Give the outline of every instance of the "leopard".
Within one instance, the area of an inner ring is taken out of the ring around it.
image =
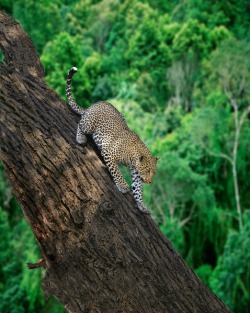
[[[118,190],[124,194],[130,191],[129,187],[123,176],[119,166],[121,164],[129,168],[132,180],[132,193],[138,209],[143,213],[150,214],[150,211],[143,202],[143,183],[151,184],[156,172],[156,165],[159,158],[153,157],[147,147],[135,132],[129,128],[124,117],[111,103],[104,101],[100,101],[93,104],[86,108],[79,106],[74,99],[71,92],[71,84],[73,75],[78,71],[76,67],[72,67],[68,72],[66,86],[66,94],[69,105],[74,112],[81,116],[80,120],[77,127],[76,136],[76,142],[81,145],[86,145],[87,141],[86,135],[91,135],[95,144],[98,148]]]

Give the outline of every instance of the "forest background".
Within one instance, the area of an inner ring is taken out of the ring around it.
[[[47,84],[65,98],[65,83],[68,70],[73,66],[78,67],[78,73],[74,76],[73,93],[78,103],[85,107],[99,100],[107,100],[114,104],[124,115],[131,129],[137,132],[155,156],[159,156],[158,171],[153,184],[145,187],[145,200],[162,232],[167,236],[188,264],[213,291],[236,313],[250,313],[250,223],[250,125],[249,121],[250,101],[250,0],[222,0],[218,1],[200,0],[136,0],[79,0],[38,0],[0,0],[0,8],[15,18],[31,37],[40,55],[45,68]],[[43,275],[42,270],[28,271],[26,263],[36,261],[40,255],[33,235],[13,195],[2,166],[0,166],[0,312],[22,313],[41,312],[59,313],[64,311],[60,304],[52,299],[45,303],[39,283]]]

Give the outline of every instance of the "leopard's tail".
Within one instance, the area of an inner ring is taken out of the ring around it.
[[[77,68],[76,67],[72,67],[68,73],[67,78],[66,91],[66,95],[68,99],[68,102],[72,109],[77,113],[81,115],[85,113],[84,112],[85,110],[78,105],[73,98],[72,94],[71,93],[71,81],[74,74],[75,73],[77,72]]]

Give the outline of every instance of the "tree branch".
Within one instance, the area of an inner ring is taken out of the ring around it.
[[[76,145],[75,138],[78,117],[74,115],[56,93],[44,84],[43,70],[37,54],[29,39],[21,29],[19,25],[7,16],[1,13],[0,18],[0,32],[1,46],[5,55],[6,65],[0,64],[1,88],[0,125],[1,143],[1,158],[11,183],[13,192],[22,207],[23,212],[33,231],[46,262],[46,274],[41,285],[46,295],[51,294],[59,300],[69,312],[185,312],[222,313],[230,311],[198,278],[175,251],[170,243],[160,232],[150,217],[140,213],[136,207],[131,194],[123,195],[116,188],[92,141],[89,139],[86,147]]]
[[[219,152],[221,153],[219,153],[212,151],[206,147],[203,143],[200,143],[200,146],[210,155],[216,157],[222,158],[226,160],[232,165],[233,161],[231,157],[226,154]]]

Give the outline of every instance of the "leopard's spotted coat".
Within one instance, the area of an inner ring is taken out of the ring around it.
[[[156,172],[156,168],[157,158],[153,157],[146,146],[134,132],[129,129],[123,116],[112,104],[103,101],[96,103],[85,109],[81,108],[73,99],[70,88],[72,76],[78,70],[74,67],[69,71],[67,79],[66,92],[71,108],[77,113],[81,115],[81,119],[78,125],[76,139],[79,144],[86,144],[86,134],[91,134],[94,141],[100,150],[106,164],[118,189],[123,193],[129,192],[129,187],[123,177],[118,165],[120,163],[130,168],[132,180],[132,190],[134,198],[140,211],[146,213],[150,213],[143,202],[143,192],[142,183],[151,183]]]

